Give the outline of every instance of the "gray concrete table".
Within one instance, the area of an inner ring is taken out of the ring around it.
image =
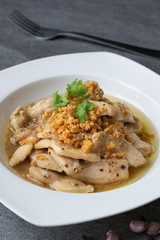
[[[160,60],[148,57],[142,57],[102,46],[81,41],[68,39],[57,39],[53,41],[46,41],[44,42],[36,40],[29,36],[8,19],[8,13],[15,8],[21,11],[29,17],[41,24],[50,27],[55,27],[66,30],[77,31],[94,35],[101,37],[147,47],[153,47],[160,50],[160,0],[136,0],[132,1],[128,0],[115,0],[111,1],[107,0],[55,0],[30,0],[26,1],[14,0],[0,0],[0,70],[30,60],[48,56],[68,53],[96,51],[108,51],[120,54],[136,61],[142,64],[160,74]],[[80,240],[82,235],[86,235],[91,240],[101,240],[105,239],[105,234],[108,230],[113,229],[117,231],[122,239],[139,240],[148,239],[146,234],[136,235],[129,230],[128,223],[133,219],[140,215],[145,216],[148,221],[160,221],[160,200],[155,201],[137,209],[119,215],[91,222],[68,226],[51,228],[42,228],[29,224],[17,216],[1,204],[0,207],[0,240],[39,240],[43,239],[50,240]]]

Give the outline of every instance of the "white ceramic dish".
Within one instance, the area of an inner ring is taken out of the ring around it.
[[[160,76],[139,64],[121,56],[115,54],[103,52],[85,53],[58,56],[45,58],[18,65],[0,72],[1,85],[0,92],[0,130],[1,134],[0,139],[0,198],[1,202],[15,213],[30,223],[41,226],[54,226],[78,223],[105,217],[120,213],[137,207],[152,201],[160,197],[160,188],[156,186],[160,180],[160,158],[158,153],[156,161],[147,174],[137,181],[125,187],[106,192],[87,194],[78,194],[58,192],[42,188],[27,182],[15,175],[8,166],[3,148],[4,142],[4,128],[6,121],[13,110],[19,105],[34,101],[49,95],[57,89],[63,90],[67,83],[72,81],[76,78],[84,80],[89,80],[93,79],[99,82],[105,93],[112,96],[117,97],[134,105],[146,114],[152,121],[157,131],[159,139],[160,127]]]

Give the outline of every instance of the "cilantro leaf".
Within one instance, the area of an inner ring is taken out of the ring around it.
[[[89,116],[88,114],[90,110],[92,110],[94,106],[94,104],[90,102],[86,101],[86,99],[84,99],[84,100],[81,104],[77,105],[76,109],[75,110],[76,115],[75,113],[75,115],[81,123],[85,122],[85,120],[87,120]]]
[[[67,105],[68,103],[76,101],[83,101],[82,103],[77,105],[75,109],[75,115],[79,120],[82,123],[89,118],[89,111],[93,109],[94,105],[93,103],[89,102],[86,100],[90,95],[90,93],[89,92],[87,96],[86,94],[88,91],[88,90],[85,84],[83,84],[82,80],[75,79],[71,84],[67,84],[66,92],[64,96],[59,95],[58,92],[53,93],[53,105],[54,109],[57,109],[59,107],[63,107]],[[71,99],[67,99],[67,97],[70,93],[72,96],[76,96],[76,98]]]
[[[88,92],[87,86],[86,88],[86,84],[83,84],[82,80],[75,79],[71,84],[67,84],[67,89],[69,93],[73,96],[78,96],[76,95],[83,96]]]
[[[75,113],[75,115],[81,123],[86,122],[84,121],[88,119],[88,115],[86,105],[86,101],[83,101],[81,104],[77,105],[76,109],[75,110],[76,115]]]
[[[83,84],[79,89],[79,94],[80,96],[84,96],[88,91],[87,86],[86,88],[86,84]]]
[[[88,112],[92,110],[94,106],[94,103],[86,101],[87,103],[87,108]]]
[[[68,93],[68,92],[67,90],[64,96],[59,95],[58,92],[58,91],[54,93],[53,94],[53,105],[54,109],[57,109],[59,107],[67,106],[65,105],[70,102],[66,97],[67,97]]]

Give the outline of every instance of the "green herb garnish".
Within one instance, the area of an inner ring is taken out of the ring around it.
[[[53,105],[54,109],[57,109],[58,107],[62,107],[67,105],[69,102],[76,101],[83,101],[83,102],[77,105],[75,109],[75,115],[81,123],[85,122],[85,120],[87,120],[89,116],[89,111],[93,109],[94,105],[93,103],[89,102],[86,100],[90,95],[91,94],[85,95],[88,91],[86,84],[83,84],[82,80],[75,79],[71,84],[67,84],[66,92],[64,96],[59,95],[58,92],[53,93]],[[75,97],[76,96],[77,98],[75,99],[67,99],[67,98],[69,94]],[[79,96],[81,98],[78,98]]]
[[[58,92],[58,91],[54,93],[53,94],[53,107],[56,109],[59,107],[67,106],[65,105],[71,101],[67,99],[68,93],[68,92],[67,90],[64,96],[59,95]]]
[[[78,95],[83,97],[88,91],[87,86],[86,88],[86,84],[83,84],[82,80],[75,79],[71,84],[67,84],[67,89],[69,93],[73,96],[78,96]]]
[[[86,98],[81,104],[77,105],[76,110],[75,108],[76,116],[81,123],[85,122],[85,120],[87,120],[89,116],[88,114],[90,110],[92,110],[94,106],[94,104],[90,102],[86,101]]]

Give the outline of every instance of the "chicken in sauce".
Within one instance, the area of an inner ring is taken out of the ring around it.
[[[84,101],[81,96],[72,95],[70,92],[62,94],[61,96],[66,96],[66,105],[53,108],[53,97],[48,97],[26,106],[20,106],[10,115],[10,126],[13,133],[10,139],[11,143],[17,145],[18,147],[9,160],[10,166],[14,167],[22,163],[28,159],[30,160],[30,165],[28,169],[28,173],[26,177],[35,181],[46,185],[50,188],[57,191],[80,193],[89,193],[94,192],[94,189],[97,184],[106,184],[126,180],[130,177],[129,172],[130,168],[139,168],[147,163],[147,156],[155,152],[155,148],[149,143],[141,139],[140,134],[143,124],[130,110],[126,105],[120,102],[113,102],[104,96],[103,90],[99,86],[97,82],[92,81],[88,81],[81,84],[87,91],[84,96]],[[84,102],[88,112],[84,112],[85,116],[76,113],[77,106],[84,106]],[[82,121],[80,117],[85,117]]]

